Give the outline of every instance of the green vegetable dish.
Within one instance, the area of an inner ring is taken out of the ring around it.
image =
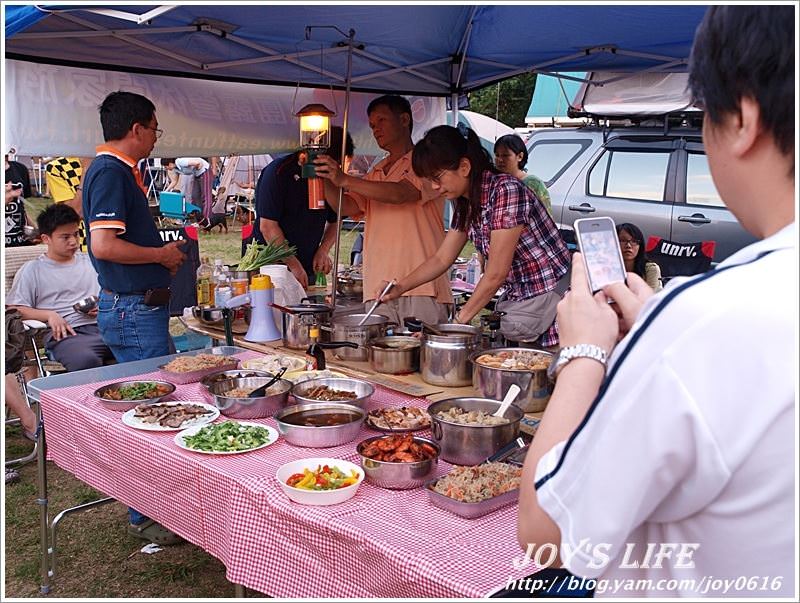
[[[247,247],[238,267],[239,271],[255,270],[265,265],[274,264],[296,253],[296,247],[290,245],[285,241],[279,244],[269,242],[262,244],[252,241]]]
[[[268,428],[259,426],[242,424],[234,421],[226,421],[221,423],[206,425],[195,434],[183,437],[183,441],[188,448],[208,452],[234,452],[254,449],[269,443],[270,439]]]
[[[116,389],[109,389],[103,392],[103,397],[110,400],[129,401],[144,400],[166,395],[172,391],[170,387],[162,383],[148,382],[139,382],[134,384],[120,387]]]

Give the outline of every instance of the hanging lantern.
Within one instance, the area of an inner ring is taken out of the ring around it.
[[[306,160],[302,167],[302,176],[308,179],[308,203],[309,209],[325,209],[324,187],[322,180],[316,176],[314,160],[318,155],[326,153],[330,143],[330,118],[336,114],[320,103],[313,103],[303,107],[296,114],[300,119],[300,145],[306,154]]]

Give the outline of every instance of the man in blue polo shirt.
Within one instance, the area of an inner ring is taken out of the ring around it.
[[[171,278],[186,257],[178,248],[182,241],[163,244],[149,210],[146,194],[137,165],[138,161],[150,154],[161,131],[158,127],[153,104],[143,96],[126,92],[114,92],[106,98],[99,109],[106,144],[97,147],[97,155],[84,178],[83,212],[89,228],[89,253],[98,275],[101,288],[98,322],[104,340],[119,363],[170,354],[169,319],[169,286]]]
[[[141,95],[120,91],[108,95],[100,106],[100,117],[105,143],[97,147],[97,156],[84,176],[83,214],[88,227],[88,251],[101,287],[97,322],[102,337],[119,363],[166,355],[174,351],[169,333],[169,277],[175,273],[186,257],[178,247],[182,242],[163,244],[149,211],[146,190],[136,164],[151,153],[157,139],[161,134],[152,102]],[[136,537],[161,544],[173,544],[180,541],[180,537],[134,510],[129,508],[130,522],[128,533]]]

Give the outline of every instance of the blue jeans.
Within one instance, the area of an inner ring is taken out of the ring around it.
[[[148,306],[143,303],[143,295],[117,295],[101,291],[99,298],[97,323],[104,342],[110,349],[119,363],[139,360],[167,355],[175,351],[169,331],[169,306]],[[138,525],[149,519],[132,508],[128,508],[130,524]]]
[[[104,342],[110,348],[116,359],[120,363],[156,357],[175,353],[169,333],[169,306],[148,306],[143,303],[143,295],[116,295],[101,291],[99,298],[97,323]]]

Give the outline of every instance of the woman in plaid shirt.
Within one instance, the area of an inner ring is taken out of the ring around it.
[[[555,321],[556,307],[561,296],[556,286],[568,270],[570,256],[556,225],[535,193],[514,177],[498,172],[472,129],[439,126],[432,129],[415,145],[412,158],[413,169],[418,176],[429,180],[432,187],[453,201],[455,209],[450,230],[436,254],[405,277],[396,280],[396,286],[383,298],[387,301],[448,271],[469,238],[486,260],[484,273],[469,301],[463,306],[454,321],[458,323],[469,323],[503,286],[507,289],[495,307],[507,313],[501,321],[501,331],[508,340],[522,342],[537,342],[545,348],[558,345],[558,333]]]

